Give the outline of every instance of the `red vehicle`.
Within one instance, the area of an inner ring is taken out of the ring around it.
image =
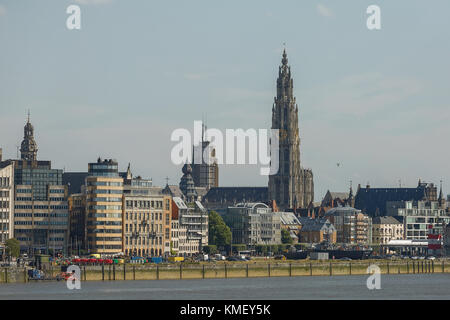
[[[72,259],[72,261],[70,261],[74,264],[79,263],[81,259],[77,259],[79,258],[75,259]]]
[[[97,259],[91,259],[93,258],[89,259],[88,258],[88,263],[94,264],[97,263]]]
[[[111,259],[104,259],[104,264],[113,264],[113,260]]]
[[[104,260],[106,259],[97,259],[97,262],[100,264],[104,263]]]

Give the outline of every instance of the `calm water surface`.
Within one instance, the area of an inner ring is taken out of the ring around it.
[[[366,286],[367,276],[332,276],[294,277],[230,279],[180,280],[93,282],[82,282],[80,290],[68,290],[64,282],[46,282],[22,284],[0,284],[0,299],[138,299],[207,300],[212,299],[225,300],[229,299],[246,300],[250,299],[261,300],[266,299],[270,300],[277,299],[287,300],[292,299],[450,299],[450,275],[446,274],[425,275],[381,275],[381,290],[368,290]]]

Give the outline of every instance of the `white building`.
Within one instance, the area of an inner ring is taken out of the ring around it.
[[[4,248],[5,241],[9,239],[14,237],[13,217],[14,209],[14,163],[11,163],[0,169],[0,248]],[[2,152],[0,148],[0,164],[1,162],[1,154]]]
[[[203,247],[208,244],[208,212],[199,201],[187,204],[179,197],[173,197],[172,233],[172,239],[171,243],[172,250],[178,256],[186,257],[195,255],[201,252]]]
[[[398,201],[394,202],[387,202],[387,211],[389,216],[399,216],[403,217],[404,234],[404,238],[410,240],[422,240],[427,239],[429,226],[441,233],[443,233],[442,226],[450,222],[450,215],[449,217],[444,209],[439,207],[439,203],[436,201]]]
[[[240,203],[235,206],[227,208],[227,212],[224,216],[225,221],[232,231],[232,239],[234,244],[257,245],[264,245],[281,244],[281,219],[280,215],[274,213],[270,207],[263,203]]]

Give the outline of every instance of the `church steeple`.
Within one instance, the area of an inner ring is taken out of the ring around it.
[[[298,107],[293,92],[293,81],[287,56],[286,49],[284,49],[282,55],[277,82],[277,93],[275,97],[272,112],[272,129],[279,129],[279,143],[278,158],[279,168],[278,173],[269,176],[269,200],[275,200],[277,204],[281,209],[304,208],[314,199],[307,195],[306,190],[313,190],[312,181],[312,173],[301,168],[300,161],[300,141],[299,130]]]
[[[20,148],[21,155],[21,159],[23,160],[32,161],[36,161],[37,159],[37,145],[34,139],[34,128],[31,123],[30,120],[30,114],[28,111],[28,115],[27,122],[24,128],[24,138],[21,144],[21,150]]]
[[[438,200],[439,205],[441,208],[445,208],[445,202],[446,202],[443,195],[442,184],[442,179],[440,182],[440,192]]]

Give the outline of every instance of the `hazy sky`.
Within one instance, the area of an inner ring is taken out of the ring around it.
[[[117,159],[122,170],[131,162],[135,174],[153,178],[155,185],[163,185],[167,175],[171,184],[179,184],[181,169],[170,162],[170,133],[177,128],[193,129],[193,121],[207,114],[208,127],[220,128],[270,128],[271,111],[282,50],[285,41],[294,81],[294,91],[299,105],[302,165],[314,170],[316,200],[321,200],[327,189],[344,192],[352,179],[353,185],[392,186],[415,186],[419,178],[437,183],[443,178],[445,192],[450,194],[450,40],[450,1],[377,0],[329,1],[213,1],[209,0],[173,1],[76,0],[68,1],[0,0],[0,142],[5,158],[16,158],[16,145],[21,143],[28,107],[30,111],[41,160],[53,160],[53,166],[71,171],[86,171],[88,162],[95,161],[98,156]],[[221,166],[220,185],[267,186],[267,177],[260,176],[258,166]],[[370,32],[366,26],[366,9],[371,3],[381,6],[382,30]],[[81,6],[81,30],[68,30],[66,9],[71,3]]]

